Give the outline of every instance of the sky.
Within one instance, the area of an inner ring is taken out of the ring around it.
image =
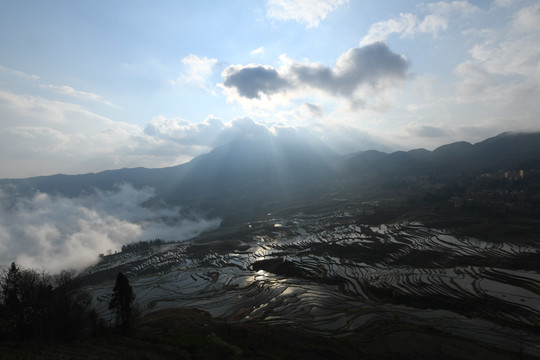
[[[3,1],[0,17],[0,179],[65,173],[74,174],[137,166],[153,168],[178,165],[223,143],[224,134],[248,134],[261,125],[277,135],[280,128],[290,128],[321,140],[340,154],[376,148],[385,151],[419,148],[433,149],[442,144],[463,140],[474,143],[506,131],[539,131],[540,123],[540,1],[515,0],[449,1],[422,2],[401,0],[332,0],[130,1],[32,1]]]

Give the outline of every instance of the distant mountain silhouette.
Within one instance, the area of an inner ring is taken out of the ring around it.
[[[304,142],[286,141],[278,139],[268,139],[262,142],[258,139],[247,139],[230,143],[217,148],[208,154],[198,157],[185,166],[188,170],[186,174],[177,185],[175,189],[185,197],[196,197],[203,194],[227,191],[266,190],[276,188],[286,188],[302,185],[307,182],[328,179],[331,164],[339,160],[337,156],[332,154],[328,148],[316,148]]]
[[[358,154],[345,160],[345,166],[350,172],[369,171],[376,172],[375,176],[402,176],[440,174],[493,172],[500,170],[515,170],[532,166],[540,162],[540,133],[504,133],[473,145],[467,142],[458,142],[441,146],[431,152],[424,149],[417,149],[406,152],[400,151],[388,154],[371,151]]]
[[[155,190],[157,199],[203,210],[221,216],[240,210],[246,212],[255,211],[265,203],[300,200],[334,191],[338,183],[360,180],[380,182],[387,179],[423,175],[464,174],[475,174],[540,166],[540,133],[504,133],[473,145],[466,142],[458,142],[442,146],[432,151],[416,149],[407,152],[399,151],[389,154],[373,150],[358,153],[347,156],[338,156],[322,145],[297,137],[276,137],[250,138],[234,141],[216,148],[209,153],[197,157],[188,163],[172,167],[155,169],[138,168],[113,170],[81,175],[58,175],[18,179],[0,179],[0,186],[20,194],[27,194],[37,191],[68,196],[76,196],[94,189],[111,190],[119,183],[129,183],[136,187],[152,186]]]

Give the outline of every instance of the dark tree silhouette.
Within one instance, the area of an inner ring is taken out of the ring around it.
[[[129,330],[131,327],[133,319],[133,305],[134,297],[132,289],[126,276],[121,271],[117,275],[116,282],[113,291],[112,297],[109,303],[109,309],[115,310],[117,319],[125,331]]]
[[[68,271],[63,271],[59,274],[52,276],[44,271],[40,272],[30,269],[21,269],[13,262],[8,269],[0,269],[0,285],[1,290],[0,307],[0,339],[20,340],[43,339],[72,340],[80,337],[96,328],[97,319],[95,312],[89,308],[91,301],[90,295],[79,286],[79,278],[74,270]]]
[[[20,306],[20,293],[21,273],[19,269],[13,261],[10,267],[6,276],[4,284],[2,286],[3,290],[4,302],[6,308],[6,312],[9,314],[13,313],[14,314],[18,313]]]
[[[83,331],[82,324],[86,323],[90,314],[88,310],[91,302],[91,296],[80,288],[79,279],[74,270],[64,270],[53,276],[55,309],[56,307],[57,311],[55,317],[57,318],[56,327],[59,334],[70,335],[76,338],[81,336]]]
[[[5,321],[2,322],[2,332],[14,337],[20,337],[24,331],[22,328],[23,321],[22,320],[22,310],[23,308],[20,297],[21,277],[21,272],[14,262],[13,262],[4,277],[2,284],[3,306],[2,317]]]

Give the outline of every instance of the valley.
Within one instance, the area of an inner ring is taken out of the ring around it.
[[[187,351],[167,329],[184,334],[199,330],[204,345],[187,346],[194,353],[212,344],[223,351],[223,339],[227,339],[231,359],[247,355],[245,338],[230,334],[253,332],[264,340],[249,339],[249,346],[264,349],[249,353],[252,358],[271,358],[276,344],[282,344],[284,333],[301,340],[302,347],[282,349],[282,357],[293,351],[301,358],[313,358],[306,349],[319,347],[333,347],[338,357],[357,358],[356,352],[375,359],[429,358],[456,359],[540,358],[540,170],[540,133],[504,133],[474,145],[462,142],[445,145],[431,151],[419,149],[389,153],[370,151],[341,156],[304,142],[270,137],[233,141],[175,167],[156,169],[122,169],[75,176],[59,175],[22,179],[0,179],[4,214],[15,213],[14,222],[3,221],[13,238],[28,236],[30,229],[42,229],[32,234],[35,246],[23,247],[23,254],[28,249],[51,249],[45,258],[59,262],[67,260],[59,250],[93,264],[80,270],[83,289],[91,295],[91,308],[96,310],[102,332],[111,331],[117,322],[109,306],[116,274],[124,272],[133,288],[140,317],[138,347],[155,349],[144,337],[158,328],[161,335],[152,336]],[[176,318],[204,317],[203,325],[176,323]],[[35,221],[30,226],[16,222],[21,218]],[[42,235],[48,238],[50,247],[42,246]],[[43,226],[44,213],[53,225]]]
[[[101,262],[86,272],[87,289],[93,294],[95,307],[107,318],[113,319],[107,308],[111,284],[101,280],[113,278],[117,271],[124,271],[130,278],[143,313],[178,308],[192,308],[206,311],[213,317],[233,323],[249,323],[286,326],[324,336],[351,336],[377,324],[407,324],[415,329],[429,328],[447,335],[471,340],[485,346],[540,356],[540,279],[538,258],[540,247],[518,242],[493,242],[465,236],[458,236],[447,230],[434,229],[417,222],[407,221],[375,225],[364,224],[365,212],[354,208],[321,214],[297,214],[288,218],[281,218],[268,214],[267,219],[248,224],[234,232],[203,235],[187,243],[157,245],[142,251],[128,251],[104,257]],[[386,325],[389,334],[393,325]]]

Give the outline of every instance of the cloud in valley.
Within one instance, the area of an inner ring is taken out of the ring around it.
[[[182,214],[181,207],[148,208],[141,204],[153,197],[153,190],[148,188],[136,189],[125,183],[115,191],[99,191],[74,198],[69,198],[41,193],[37,193],[29,198],[13,198],[0,191],[0,263],[4,264],[15,261],[21,265],[34,268],[42,267],[53,272],[68,268],[82,268],[95,262],[99,253],[104,253],[108,250],[118,250],[122,245],[135,241],[159,238],[172,241],[181,241],[195,236],[204,231],[217,228],[220,224],[220,219],[205,219],[198,216]]]

